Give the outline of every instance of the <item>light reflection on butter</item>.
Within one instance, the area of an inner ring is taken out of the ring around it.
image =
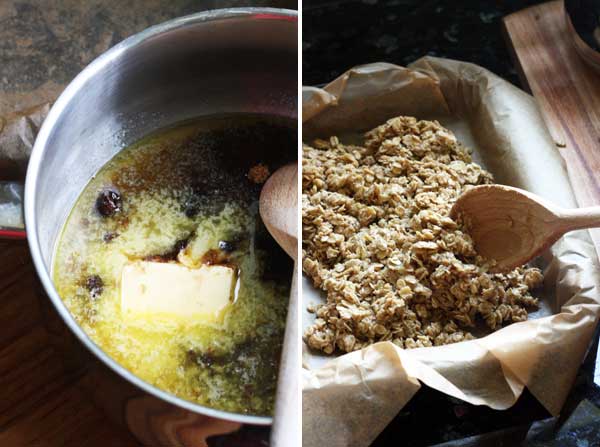
[[[232,267],[217,265],[192,269],[177,263],[169,263],[138,261],[124,265],[121,283],[121,310],[127,317],[142,318],[171,318],[184,321],[222,322],[224,313],[232,300],[232,292],[238,276]]]

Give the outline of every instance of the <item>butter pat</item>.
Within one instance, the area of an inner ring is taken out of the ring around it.
[[[224,266],[203,266],[194,270],[180,264],[138,261],[126,265],[123,269],[121,285],[121,309],[124,314],[136,317],[160,317],[199,321],[212,322],[222,320],[223,311],[230,303],[236,275],[232,268]]]

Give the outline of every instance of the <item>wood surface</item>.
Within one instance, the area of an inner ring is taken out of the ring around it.
[[[49,341],[37,295],[38,285],[26,241],[0,241],[0,250],[0,446],[13,447],[108,447],[134,447],[140,445],[127,432],[107,420],[103,412],[95,406],[80,386],[86,379],[86,371],[66,367],[60,354],[55,351]]]
[[[600,205],[600,73],[595,71],[582,60],[575,51],[567,23],[562,1],[554,1],[529,8],[505,17],[503,21],[508,41],[523,81],[529,88],[536,100],[552,137],[565,162],[578,205],[582,207]],[[597,251],[600,255],[600,229],[590,231]]]

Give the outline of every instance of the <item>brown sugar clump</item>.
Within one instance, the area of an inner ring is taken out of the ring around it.
[[[248,179],[254,183],[261,184],[265,183],[270,175],[269,167],[259,162],[259,164],[252,166],[247,175]]]

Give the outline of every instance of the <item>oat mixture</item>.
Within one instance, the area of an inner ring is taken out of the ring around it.
[[[390,340],[404,349],[446,344],[474,338],[471,332],[479,320],[492,330],[527,318],[527,308],[537,307],[537,300],[529,292],[543,283],[540,269],[521,267],[506,273],[490,273],[491,264],[476,253],[471,239],[460,224],[448,217],[451,207],[460,194],[473,185],[492,183],[492,175],[471,160],[468,150],[460,144],[452,133],[434,121],[419,121],[411,117],[397,117],[367,133],[364,146],[343,145],[336,136],[303,147],[302,221],[303,225],[303,269],[317,287],[326,292],[327,303],[309,307],[317,316],[314,324],[305,331],[305,339],[310,347],[329,354],[335,351],[349,352],[379,341]]]

